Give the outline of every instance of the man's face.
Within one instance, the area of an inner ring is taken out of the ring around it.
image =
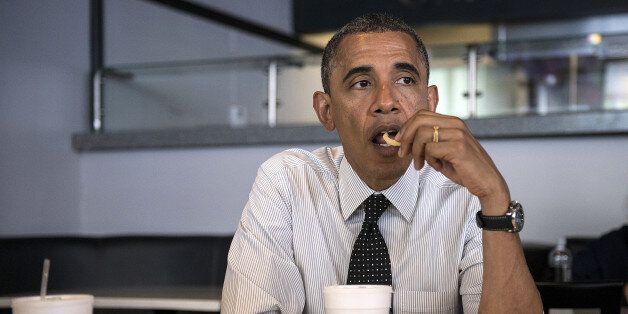
[[[401,32],[385,32],[383,33],[360,33],[347,36],[341,41],[330,77],[330,94],[319,92],[314,94],[314,107],[323,125],[329,130],[337,129],[348,161],[363,181],[373,189],[380,190],[387,188],[396,182],[406,170],[411,160],[411,155],[400,159],[397,154],[398,148],[386,145],[382,137],[384,131],[393,131],[391,138],[412,115],[421,109],[435,110],[438,97],[436,87],[427,87],[426,70],[422,63],[414,41],[409,35]]]

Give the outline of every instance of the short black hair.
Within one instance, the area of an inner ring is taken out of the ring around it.
[[[321,75],[322,83],[325,93],[330,93],[330,79],[332,67],[336,57],[337,57],[339,44],[345,37],[352,34],[363,33],[403,32],[410,35],[414,40],[422,62],[426,69],[427,76],[426,83],[429,78],[429,61],[426,49],[421,39],[413,28],[409,27],[405,22],[398,18],[384,13],[371,13],[356,18],[352,20],[337,31],[327,44],[323,52],[321,67]]]

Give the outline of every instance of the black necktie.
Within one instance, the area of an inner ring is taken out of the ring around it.
[[[365,211],[365,218],[360,232],[355,242],[351,256],[348,275],[347,284],[371,284],[392,285],[392,280],[390,260],[389,255],[385,241],[378,228],[377,222],[382,214],[391,203],[383,194],[372,194],[362,203]]]

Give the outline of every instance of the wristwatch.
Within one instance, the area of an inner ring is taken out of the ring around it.
[[[524,225],[524,214],[522,205],[515,201],[511,201],[505,215],[499,216],[488,216],[482,215],[482,211],[478,211],[476,215],[476,222],[479,228],[486,230],[496,231],[519,232],[521,231]]]

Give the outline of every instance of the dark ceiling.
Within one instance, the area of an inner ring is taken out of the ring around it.
[[[384,0],[294,0],[294,29],[297,34],[322,32],[335,30],[353,18],[371,12],[384,12],[401,17],[409,24],[418,25],[448,22],[524,22],[561,19],[628,12],[628,0],[509,0]]]

